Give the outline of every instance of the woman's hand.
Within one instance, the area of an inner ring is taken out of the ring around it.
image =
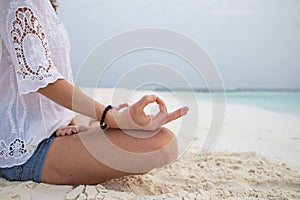
[[[130,130],[147,130],[151,131],[155,130],[159,128],[163,125],[185,115],[189,111],[188,107],[183,107],[173,112],[168,113],[167,109],[163,100],[155,95],[146,95],[137,102],[130,106],[127,104],[122,104],[118,107],[113,109],[110,114],[110,118],[108,125],[113,128],[127,129]],[[159,108],[159,112],[155,115],[148,115],[144,112],[144,108],[149,104],[154,103],[154,102],[158,104]]]
[[[63,126],[56,130],[56,136],[62,136],[71,135],[77,133],[79,131],[78,127],[74,126]]]
[[[62,136],[71,135],[76,133],[85,131],[89,128],[91,124],[91,123],[96,120],[91,119],[93,118],[85,117],[87,116],[77,114],[77,116],[71,120],[70,124],[67,126],[60,127],[56,132],[56,136]]]

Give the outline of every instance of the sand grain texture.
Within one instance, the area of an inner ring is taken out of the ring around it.
[[[188,153],[176,162],[161,169],[156,169],[145,175],[135,175],[109,181],[100,185],[94,186],[79,186],[75,187],[67,186],[55,186],[44,184],[38,184],[31,182],[9,182],[2,179],[0,181],[1,186],[0,199],[39,199],[40,195],[47,194],[44,199],[78,199],[170,199],[230,199],[234,198],[241,199],[247,198],[274,199],[300,199],[300,174],[296,171],[289,168],[284,164],[272,162],[260,155],[254,152],[234,153],[212,152],[205,155],[201,155],[196,153]]]

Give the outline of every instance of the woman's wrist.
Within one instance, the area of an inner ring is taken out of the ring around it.
[[[108,127],[114,128],[118,128],[118,127],[113,115],[113,109],[110,109],[107,113],[105,118],[104,123],[108,125]]]

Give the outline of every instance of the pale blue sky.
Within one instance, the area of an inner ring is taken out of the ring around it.
[[[61,19],[69,32],[72,48],[71,58],[74,71],[76,73],[80,65],[93,47],[115,34],[136,28],[147,27],[157,27],[175,30],[192,38],[205,48],[220,70],[226,88],[300,88],[300,1],[296,0],[169,0],[92,0],[86,1],[58,0],[60,6],[58,11]],[[124,59],[120,64],[129,68],[135,65],[153,61],[172,64],[177,63],[179,68],[189,69],[181,61],[168,55],[148,51],[143,55],[138,54]],[[204,87],[203,83],[191,73],[189,80],[194,87]],[[114,85],[114,79],[118,79],[117,75],[111,75],[110,79],[106,80],[106,85]],[[87,77],[86,85],[90,84]],[[179,87],[175,82],[174,87]]]

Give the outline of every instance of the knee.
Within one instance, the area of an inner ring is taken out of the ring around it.
[[[160,167],[170,163],[176,160],[178,155],[178,148],[177,141],[176,137],[172,131],[166,128],[162,128],[158,134],[156,136],[156,142],[154,143],[155,147],[154,151],[157,151],[160,158],[159,160],[161,161],[157,167]]]
[[[156,144],[157,142],[157,147],[161,149],[162,148],[166,147],[171,144],[175,142],[176,142],[177,145],[176,138],[176,137],[174,133],[170,130],[166,128],[162,128],[158,134],[157,132],[157,139],[155,140],[157,140]]]

